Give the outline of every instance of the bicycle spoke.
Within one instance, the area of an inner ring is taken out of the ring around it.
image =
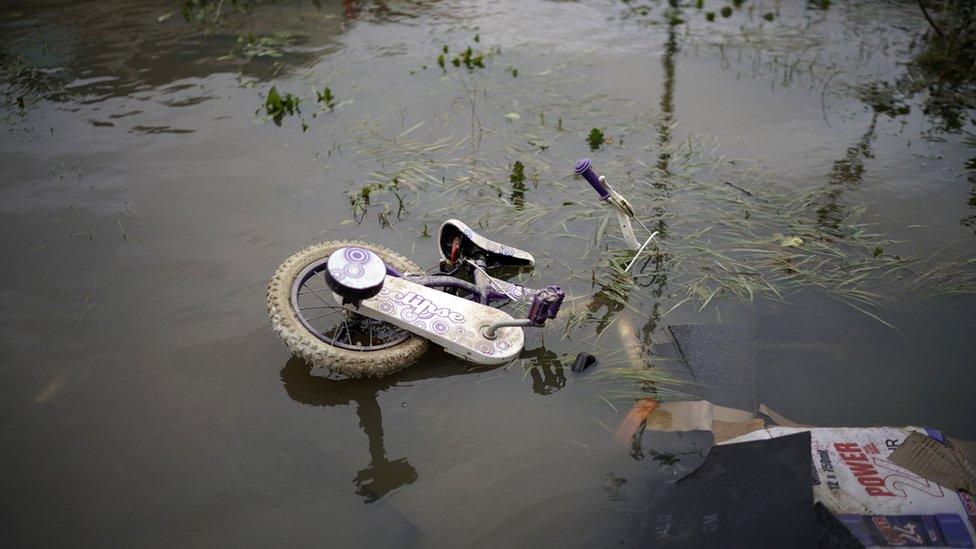
[[[305,269],[304,275],[294,281],[295,289],[293,307],[300,320],[311,333],[328,344],[355,351],[366,352],[387,348],[405,341],[411,337],[409,332],[394,325],[352,312],[340,305],[335,295],[328,286],[325,277],[326,259]]]
[[[335,314],[338,312],[336,311],[329,311],[324,313],[323,313],[309,317],[306,318],[306,320],[311,320],[323,317],[331,314]]]
[[[323,298],[314,290],[310,288],[309,289],[313,295],[321,301],[326,305],[330,305],[330,303],[328,302]]]

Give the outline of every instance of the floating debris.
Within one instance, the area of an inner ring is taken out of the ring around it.
[[[803,239],[795,236],[781,238],[780,245],[784,247],[790,247],[797,248],[801,247],[804,243]]]

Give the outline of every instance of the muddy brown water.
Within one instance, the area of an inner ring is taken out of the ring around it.
[[[0,8],[5,87],[0,157],[0,388],[2,535],[4,546],[594,546],[633,542],[648,495],[687,466],[662,457],[691,446],[679,437],[645,438],[643,454],[615,447],[610,432],[619,422],[629,401],[612,395],[627,384],[568,370],[576,351],[589,350],[621,365],[620,339],[607,305],[581,326],[528,333],[524,359],[502,368],[475,367],[438,352],[390,379],[339,382],[316,377],[273,338],[263,297],[269,275],[286,256],[306,245],[328,239],[365,239],[400,251],[428,268],[437,261],[429,230],[454,215],[540,258],[531,283],[558,283],[583,300],[593,293],[591,269],[620,240],[612,222],[598,245],[592,243],[603,214],[590,189],[570,175],[574,159],[587,155],[631,196],[651,195],[679,164],[660,150],[683,142],[707,144],[706,158],[730,160],[696,175],[717,185],[756,172],[781,195],[827,188],[823,222],[863,204],[865,224],[892,241],[887,252],[973,256],[973,128],[969,112],[951,129],[916,96],[907,98],[908,114],[877,113],[854,90],[860,84],[898,80],[926,26],[914,3],[857,2],[818,11],[801,2],[752,2],[711,24],[693,7],[670,19],[664,3],[576,2],[327,2],[260,6],[247,15],[224,6],[226,21],[208,32],[180,17],[178,2],[12,2]],[[784,302],[717,297],[706,304],[686,302],[658,320],[649,310],[668,311],[685,295],[675,281],[630,300],[629,316],[646,342],[664,342],[666,324],[748,322],[757,326],[759,400],[797,421],[822,425],[931,425],[965,439],[976,438],[973,412],[974,307],[970,295],[916,296],[893,292],[874,313],[898,331],[812,287],[791,292]],[[706,199],[669,191],[655,197],[649,219],[668,218],[663,248],[701,227],[681,218],[682,200],[722,209]],[[274,125],[261,109],[270,86],[302,98],[301,113]],[[273,56],[243,46],[238,36],[295,33]],[[468,46],[487,55],[482,68],[453,67],[451,59]],[[396,177],[399,190],[375,187],[364,213],[348,197]],[[586,138],[592,127],[602,128],[612,143],[590,152]],[[328,86],[336,94],[334,111],[316,104],[314,91]],[[513,184],[508,176],[516,159],[526,163],[527,182]],[[436,62],[447,44],[445,71]]]

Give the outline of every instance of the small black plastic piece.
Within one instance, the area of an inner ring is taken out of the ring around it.
[[[584,352],[580,352],[577,356],[574,363],[571,368],[572,372],[580,373],[592,366],[596,365],[599,361],[594,355]]]

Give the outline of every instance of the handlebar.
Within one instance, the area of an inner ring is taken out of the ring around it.
[[[610,192],[599,176],[592,167],[590,159],[585,158],[580,160],[575,164],[574,171],[577,174],[582,176],[593,188],[600,196],[600,200],[607,200],[610,196]]]

